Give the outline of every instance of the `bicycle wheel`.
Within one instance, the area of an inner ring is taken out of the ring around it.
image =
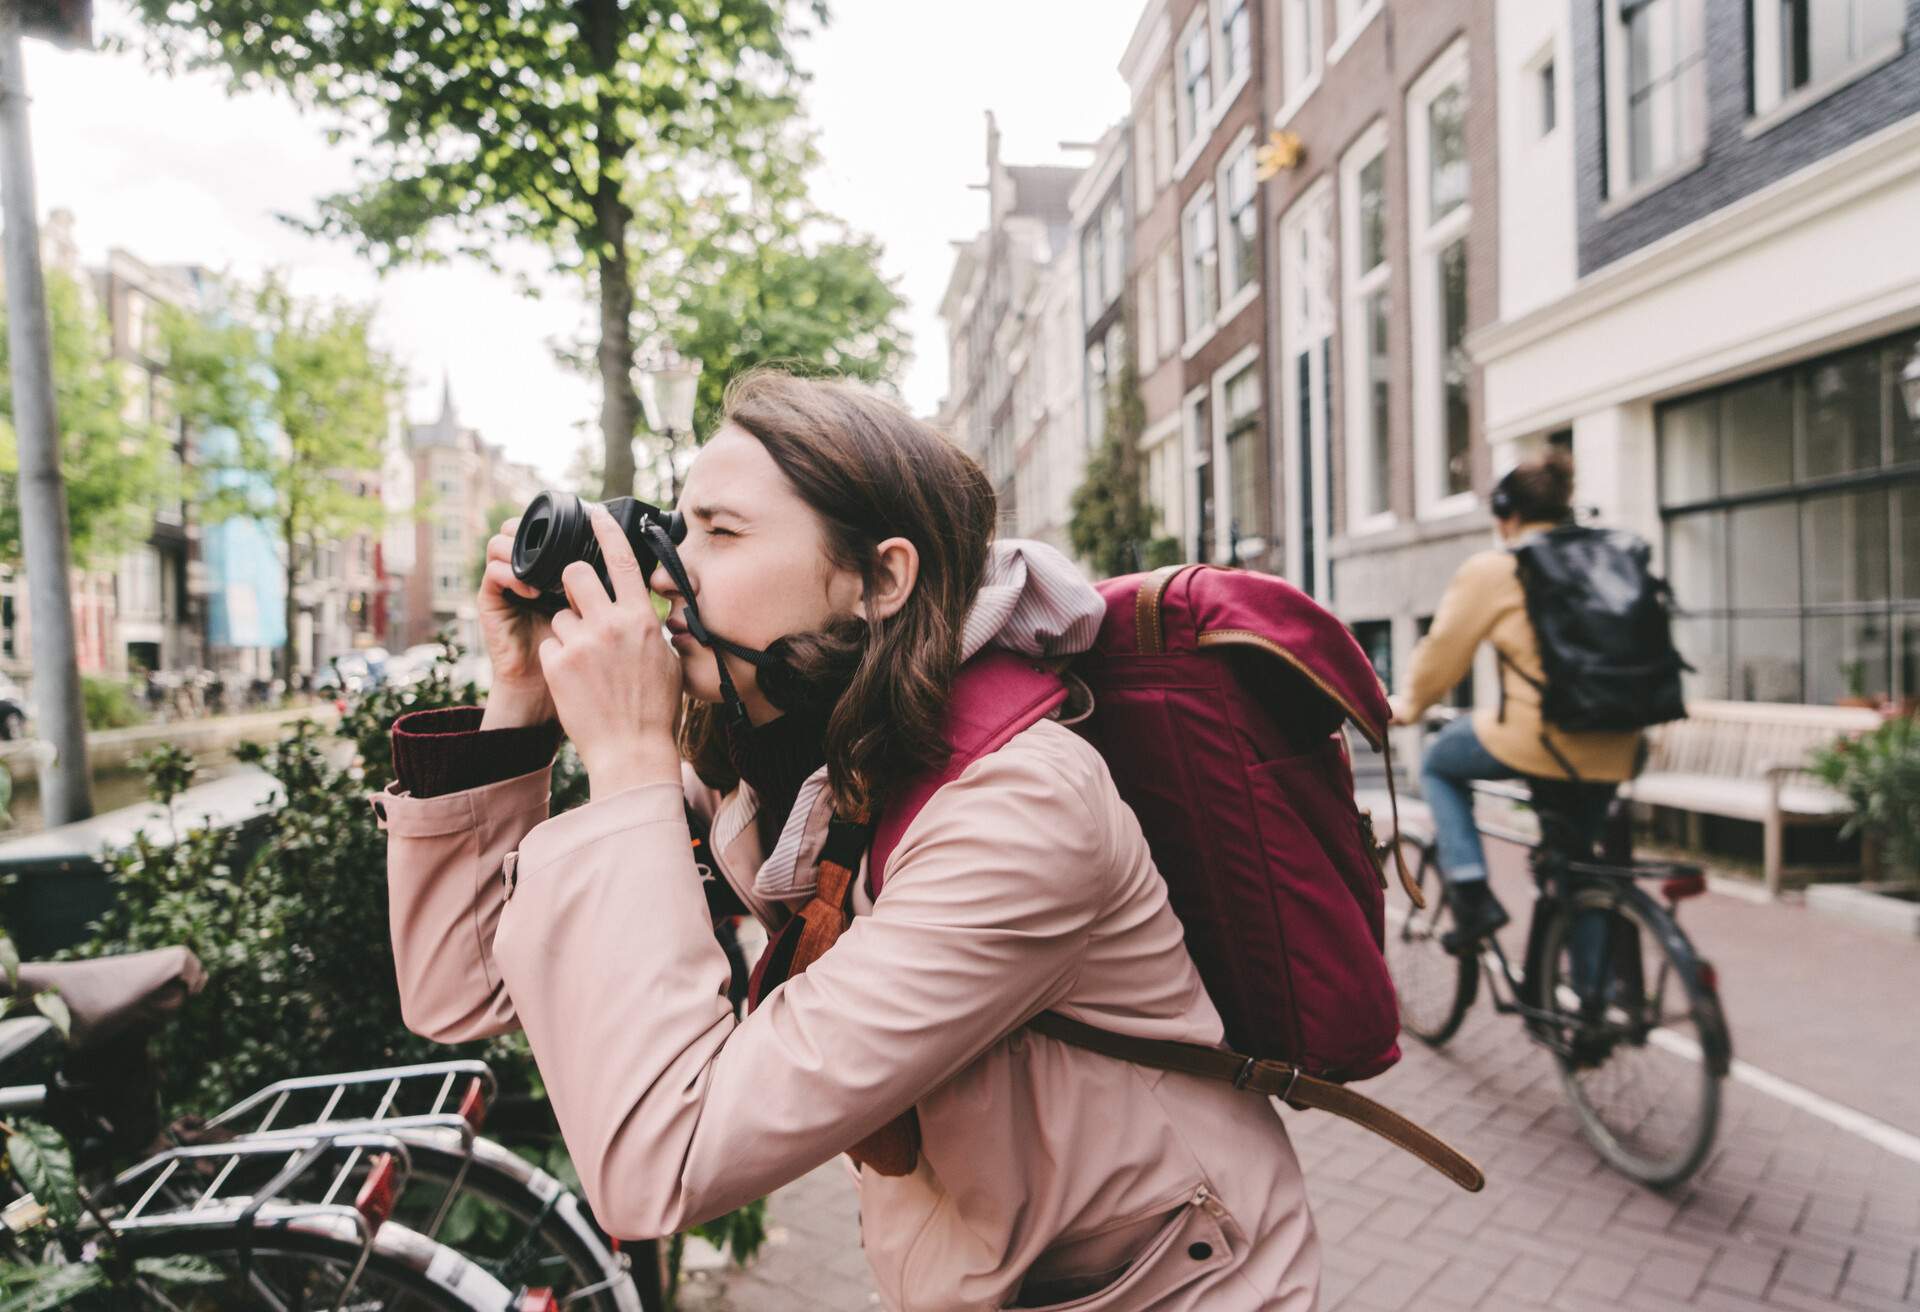
[[[334,1308],[351,1281],[350,1307],[357,1312],[510,1312],[516,1298],[509,1289],[462,1255],[392,1222],[382,1226],[357,1280],[353,1277],[364,1250],[352,1210],[269,1203],[261,1208],[253,1226],[244,1229],[225,1218],[202,1218],[174,1226],[158,1218],[154,1224],[115,1230],[120,1246],[129,1257],[197,1256],[213,1264],[227,1278],[220,1284],[169,1286],[146,1280],[136,1290],[142,1312],[315,1312]]]
[[[457,1185],[464,1221],[475,1233],[456,1238],[462,1250],[508,1288],[548,1287],[571,1312],[650,1312],[625,1261],[605,1244],[580,1200],[551,1175],[491,1140],[475,1139],[469,1162],[456,1135],[430,1131],[401,1131],[410,1151],[414,1183],[421,1201],[402,1200],[402,1212],[423,1224],[449,1188]]]
[[[1542,951],[1543,987],[1537,997],[1552,1019],[1544,1028],[1566,1093],[1591,1144],[1619,1172],[1649,1185],[1668,1186],[1689,1177],[1706,1157],[1717,1128],[1721,1084],[1730,1052],[1724,1017],[1712,991],[1704,985],[1693,948],[1665,909],[1631,884],[1594,881],[1578,886],[1547,927]]]
[[[1452,914],[1431,846],[1403,834],[1398,840],[1402,854],[1427,903],[1425,909],[1416,908],[1395,877],[1389,879],[1386,937],[1386,956],[1397,994],[1402,1027],[1430,1046],[1438,1047],[1455,1035],[1478,993],[1478,964],[1475,955],[1458,956],[1446,951],[1440,940],[1452,925]]]

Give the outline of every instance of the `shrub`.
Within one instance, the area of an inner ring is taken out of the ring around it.
[[[88,729],[109,729],[126,727],[143,722],[145,716],[135,702],[129,685],[123,682],[91,676],[82,676],[82,695],[85,721]]]
[[[1856,811],[1843,832],[1844,836],[1864,830],[1878,838],[1898,876],[1920,883],[1920,722],[1909,716],[1889,718],[1878,729],[1857,738],[1840,740],[1814,758],[1814,772],[1829,785],[1849,798]]]

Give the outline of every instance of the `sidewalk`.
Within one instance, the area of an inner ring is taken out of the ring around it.
[[[1379,1138],[1323,1114],[1284,1113],[1302,1162],[1325,1251],[1324,1312],[1400,1312],[1404,1308],[1536,1312],[1809,1311],[1878,1312],[1920,1308],[1920,1027],[1912,1018],[1920,992],[1920,945],[1806,911],[1712,893],[1685,903],[1682,920],[1718,968],[1738,1056],[1744,1063],[1906,1132],[1899,1152],[1856,1131],[1816,1100],[1737,1078],[1726,1082],[1716,1149],[1696,1178],[1666,1195],[1639,1187],[1609,1172],[1580,1137],[1551,1062],[1481,1002],[1453,1042],[1436,1052],[1407,1039],[1401,1065],[1364,1088],[1369,1095],[1410,1114],[1482,1163],[1490,1179],[1485,1193],[1469,1196]],[[699,1279],[682,1306],[702,1312],[849,1312],[878,1304],[859,1256],[855,1188],[838,1160],[774,1195],[769,1246],[752,1269]],[[1509,843],[1489,848],[1501,896],[1518,909],[1529,895],[1522,852]]]

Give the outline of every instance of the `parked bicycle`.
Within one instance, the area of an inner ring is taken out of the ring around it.
[[[122,1170],[129,1140],[146,1143],[151,1130],[139,1124],[140,1093],[126,1097],[140,1063],[131,1056],[199,978],[198,965],[183,948],[94,961],[24,967],[31,988],[58,987],[73,1012],[72,1043],[62,1044],[47,1021],[37,1017],[0,1023],[0,1113],[43,1117],[73,1137],[95,1185],[96,1229],[104,1224],[122,1256],[195,1255],[211,1259],[231,1283],[212,1293],[199,1286],[179,1305],[155,1286],[153,1308],[393,1308],[581,1309],[585,1312],[645,1312],[625,1255],[602,1237],[579,1200],[554,1177],[478,1133],[495,1090],[493,1075],[481,1061],[449,1062],[279,1081],[206,1122],[175,1126],[167,1149]],[[503,1218],[484,1254],[462,1255],[436,1241],[458,1208]]]
[[[1402,896],[1390,906],[1387,952],[1405,1029],[1436,1049],[1455,1035],[1475,1000],[1483,972],[1495,1012],[1519,1017],[1529,1038],[1549,1051],[1586,1139],[1615,1170],[1652,1186],[1668,1186],[1687,1179],[1702,1164],[1716,1135],[1722,1082],[1731,1066],[1731,1043],[1712,967],[1678,925],[1679,903],[1706,890],[1698,866],[1633,858],[1624,804],[1617,801],[1603,855],[1580,849],[1572,785],[1535,778],[1518,784],[1480,783],[1475,791],[1529,804],[1539,819],[1540,840],[1529,848],[1536,895],[1522,957],[1516,962],[1496,935],[1456,955],[1442,945],[1453,919],[1451,888],[1442,880],[1434,837],[1403,823],[1397,840],[1427,904],[1423,911]]]

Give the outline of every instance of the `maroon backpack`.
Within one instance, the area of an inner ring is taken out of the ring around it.
[[[1108,610],[1097,640],[1070,668],[1093,693],[1094,710],[1076,729],[1100,750],[1118,789],[1140,823],[1203,981],[1222,1018],[1229,1049],[1133,1039],[1046,1012],[1029,1024],[1051,1037],[1145,1065],[1231,1080],[1239,1087],[1351,1118],[1416,1154],[1469,1190],[1482,1187],[1480,1170],[1445,1143],[1341,1084],[1379,1074],[1399,1060],[1397,1003],[1383,955],[1385,859],[1366,813],[1357,809],[1342,729],[1349,722],[1379,751],[1386,748],[1389,710],[1377,675],[1344,625],[1289,584],[1271,575],[1187,565],[1101,583]],[[879,896],[888,859],[914,817],[936,789],[1061,705],[1068,691],[1059,674],[1009,652],[988,650],[966,664],[952,689],[947,732],[954,751],[945,768],[914,781],[879,817],[868,856],[868,891]]]

